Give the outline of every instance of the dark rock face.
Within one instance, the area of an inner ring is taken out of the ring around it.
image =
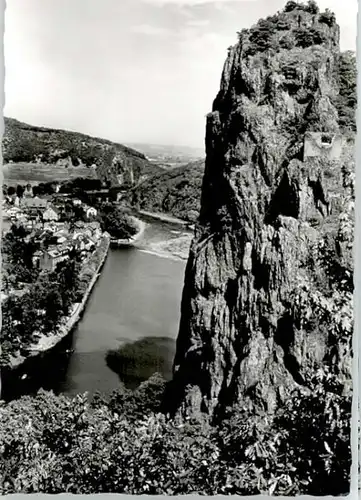
[[[350,340],[339,344],[332,333],[337,327],[311,303],[307,312],[294,315],[303,292],[327,305],[326,309],[338,310],[326,267],[319,259],[319,248],[326,239],[336,245],[339,232],[339,216],[345,209],[347,194],[342,172],[353,169],[353,137],[342,130],[342,145],[340,150],[338,114],[333,103],[338,93],[339,27],[333,22],[325,24],[319,14],[298,11],[280,13],[272,19],[281,29],[268,38],[268,48],[264,51],[251,41],[259,27],[241,32],[239,43],[230,49],[224,68],[220,89],[207,120],[206,139],[206,165],[202,191],[201,210],[187,266],[182,303],[182,313],[174,367],[174,376],[167,400],[168,410],[172,413],[218,415],[226,406],[248,399],[271,412],[297,387],[309,391],[308,382],[318,369],[328,364],[336,375],[344,391],[350,391],[351,369]],[[304,155],[305,140],[317,132],[325,132],[324,149],[335,147],[333,154]],[[301,47],[297,42],[299,30],[323,33],[321,43]],[[352,275],[350,244],[341,251],[338,246],[338,257]],[[345,294],[348,312],[352,316],[352,291]],[[279,42],[287,38],[286,48]]]

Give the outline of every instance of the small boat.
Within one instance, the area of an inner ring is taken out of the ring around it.
[[[23,374],[21,377],[21,380],[25,380],[27,378],[27,374]]]

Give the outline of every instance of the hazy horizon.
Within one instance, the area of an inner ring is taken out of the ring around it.
[[[260,18],[274,13],[285,5],[286,0],[221,0],[210,2],[203,0],[79,0],[54,0],[45,3],[41,0],[11,0],[6,4],[4,45],[5,59],[5,100],[4,115],[33,125],[64,129],[130,144],[164,145],[202,149],[204,145],[205,115],[210,111],[218,90],[227,48],[237,42],[237,31],[251,26]],[[357,0],[319,0],[321,11],[328,7],[335,12],[341,29],[341,50],[356,50]]]

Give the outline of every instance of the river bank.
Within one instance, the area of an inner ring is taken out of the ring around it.
[[[191,223],[186,221],[167,214],[151,212],[143,210],[138,210],[137,213],[141,216],[145,218],[175,225],[183,227],[188,227]]]
[[[129,212],[139,221],[144,225],[143,229],[137,238],[136,238],[129,244],[118,246],[132,246],[143,252],[160,257],[175,260],[179,260],[184,261],[188,259],[189,252],[194,230],[194,225],[188,222],[166,214],[149,212],[142,210],[136,210],[128,208]],[[151,228],[154,227],[160,227],[164,228],[163,237],[158,239],[159,238],[149,237],[146,228]],[[164,234],[168,234],[165,239]]]
[[[184,233],[182,232],[180,236],[175,237],[165,240],[157,242],[149,242],[139,247],[140,251],[159,256],[165,258],[170,258],[176,260],[180,260],[184,261],[188,259],[189,251],[193,235],[190,233]]]
[[[56,332],[51,335],[43,335],[39,337],[38,341],[31,345],[28,350],[28,354],[26,357],[19,354],[16,356],[11,356],[9,364],[5,368],[9,370],[17,369],[22,365],[30,358],[34,358],[52,349],[66,337],[70,334],[80,319],[95,284],[100,276],[100,272],[106,260],[110,244],[110,239],[108,235],[104,235],[103,238],[105,245],[101,252],[100,261],[84,294],[82,301],[79,303],[74,304],[71,315],[64,319],[58,328]]]

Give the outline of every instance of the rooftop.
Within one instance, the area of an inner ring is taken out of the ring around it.
[[[23,206],[26,208],[46,208],[48,203],[47,200],[40,198],[24,198],[22,202],[22,206]]]

